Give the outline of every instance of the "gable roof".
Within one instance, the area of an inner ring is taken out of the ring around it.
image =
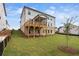
[[[54,16],[50,15],[40,11],[34,9],[29,7],[24,6],[24,7],[22,11],[23,14],[23,10],[27,8],[28,9],[41,13],[49,16],[55,18]],[[22,14],[21,15],[22,17]]]
[[[5,5],[3,2],[4,13],[5,11],[5,16],[7,16]]]

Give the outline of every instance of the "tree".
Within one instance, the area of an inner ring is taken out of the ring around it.
[[[70,32],[69,34],[70,29],[72,29],[73,24],[77,22],[75,21],[79,21],[77,20],[78,16],[74,16],[76,17],[67,17],[69,18],[65,17],[66,20],[63,24],[65,29],[64,30],[65,35],[66,33],[67,45],[67,49],[69,45],[69,36]]]

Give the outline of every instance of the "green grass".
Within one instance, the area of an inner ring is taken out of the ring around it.
[[[65,45],[66,45],[66,40],[65,35],[62,35],[56,34],[52,36],[40,37],[33,38],[35,37],[28,38],[24,37],[23,36],[19,31],[13,31],[13,33],[11,39],[8,44],[4,50],[3,55],[8,56],[55,56],[53,55],[58,56],[71,55],[73,55],[65,52],[60,51],[58,48],[58,46]],[[69,38],[69,46],[79,50],[79,37],[75,36],[69,36],[70,40]],[[77,54],[75,55],[79,55],[79,53]]]

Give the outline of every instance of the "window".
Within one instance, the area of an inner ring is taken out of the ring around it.
[[[49,29],[48,32],[49,34]]]
[[[51,32],[52,34],[52,29]]]
[[[47,29],[45,32],[47,33]]]
[[[28,11],[28,15],[31,15],[31,13],[32,12]]]
[[[0,18],[1,20],[1,16]]]
[[[52,27],[52,22],[51,25]]]
[[[49,27],[49,22],[48,25]]]
[[[44,34],[44,29],[43,32]]]
[[[49,19],[49,17],[46,18]]]
[[[51,19],[50,19],[51,21],[53,20]]]

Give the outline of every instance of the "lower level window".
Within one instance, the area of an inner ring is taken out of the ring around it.
[[[51,32],[52,34],[52,29]]]
[[[49,34],[49,29],[48,32]]]
[[[44,34],[44,29],[43,32]]]

